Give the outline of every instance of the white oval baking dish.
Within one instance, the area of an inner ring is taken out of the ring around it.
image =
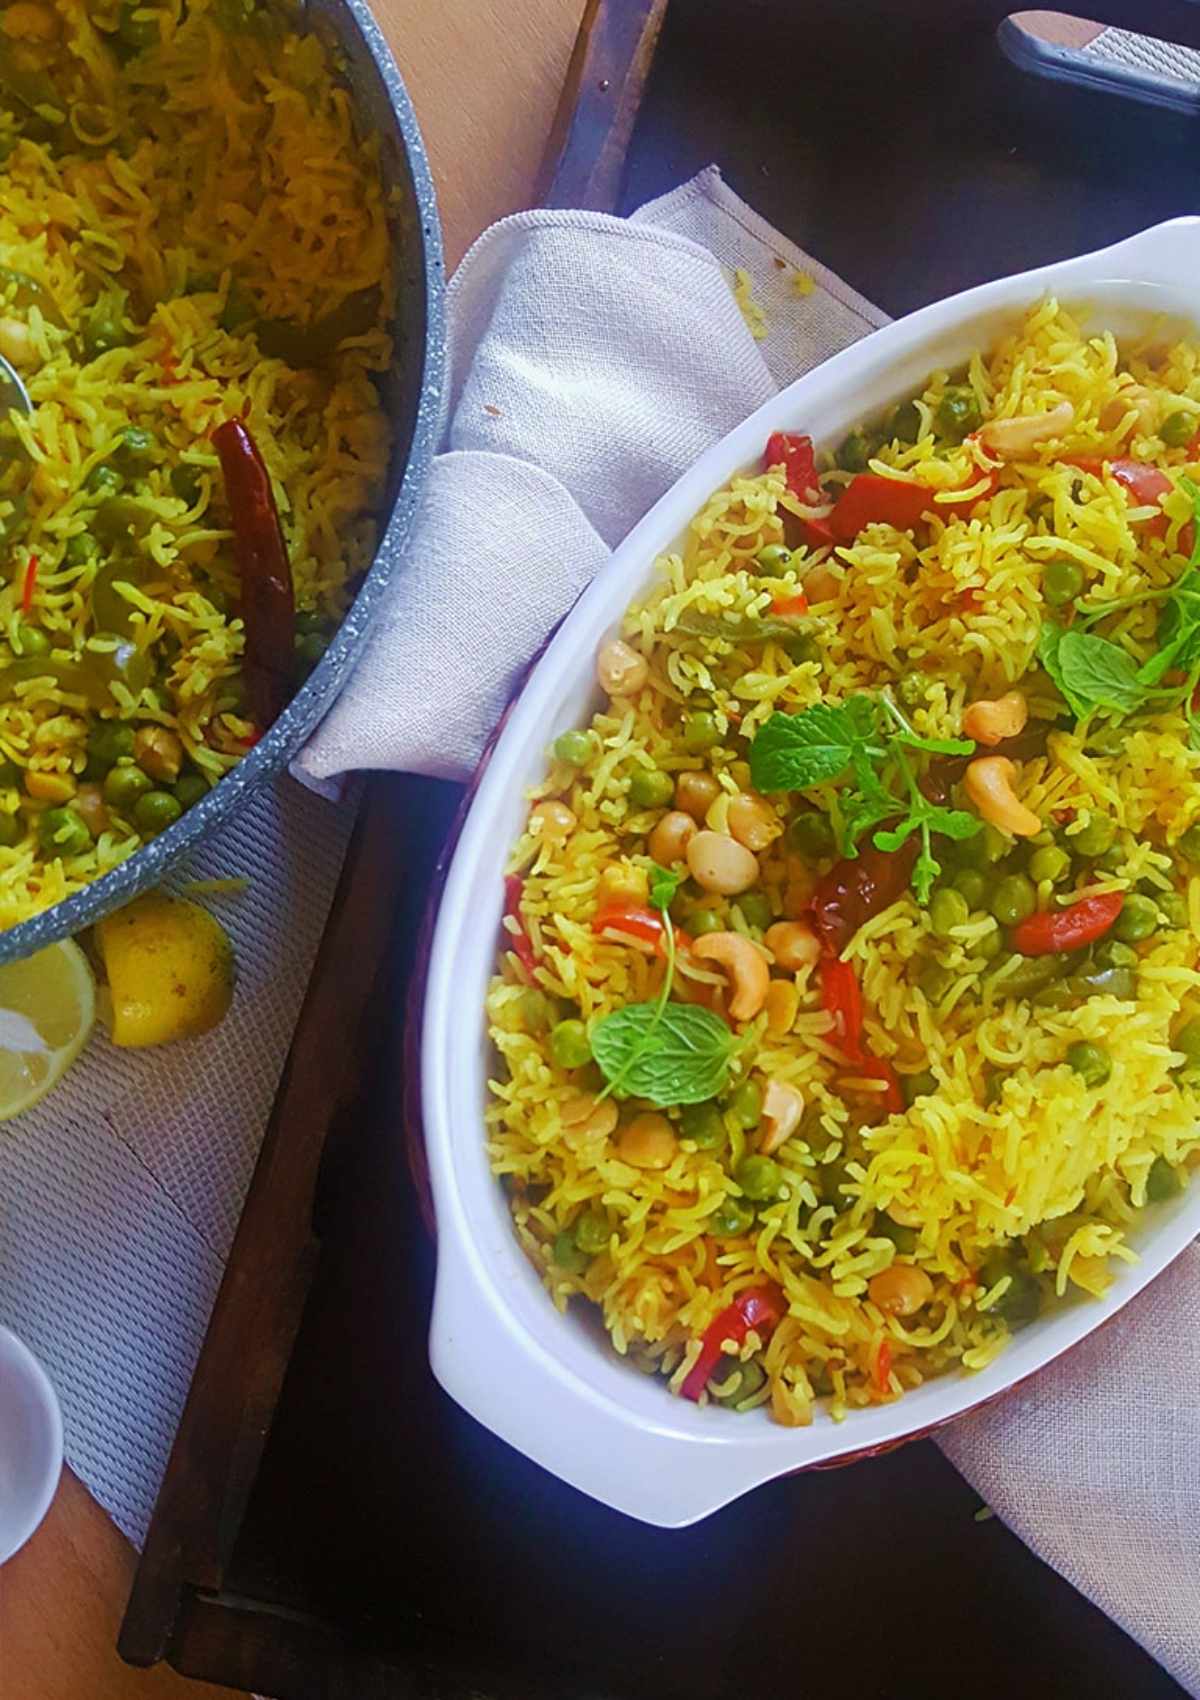
[[[1200,217],[1164,223],[1108,249],[977,287],[879,330],[784,390],[702,456],[633,530],[560,628],[528,677],[481,771],[445,883],[428,969],[422,1045],[422,1109],[438,1225],[438,1271],[431,1337],[433,1371],[447,1392],[489,1429],[572,1485],[625,1514],[662,1526],[686,1526],[770,1478],[816,1465],[840,1462],[914,1438],[999,1395],[1077,1343],[1131,1299],[1200,1231],[1200,1185],[1146,1215],[1137,1266],[1123,1266],[1106,1298],[1067,1303],[1030,1325],[986,1371],[936,1379],[892,1405],[855,1413],[840,1424],[821,1414],[808,1429],[781,1429],[761,1411],[740,1416],[670,1397],[663,1383],[623,1365],[594,1326],[555,1311],[513,1234],[506,1202],[485,1157],[482,1118],[488,1062],[482,1007],[497,945],[504,863],[525,814],[525,792],[544,772],[547,747],[557,733],[582,721],[594,705],[593,660],[596,647],[650,580],[655,557],[672,548],[709,494],[739,472],[758,467],[770,431],[800,428],[828,447],[856,423],[920,388],[933,368],[954,366],[1013,326],[1029,303],[1051,292],[1119,335],[1134,335],[1160,314],[1195,328],[1200,308]]]

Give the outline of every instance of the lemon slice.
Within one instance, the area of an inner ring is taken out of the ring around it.
[[[53,1088],[80,1053],[93,1028],[95,1016],[95,987],[92,971],[81,949],[71,941],[61,941],[23,960],[0,965],[0,1121],[9,1120],[35,1105]]]

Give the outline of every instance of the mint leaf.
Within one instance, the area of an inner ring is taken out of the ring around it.
[[[656,863],[652,863],[649,875],[649,902],[652,907],[665,912],[670,906],[683,879],[683,874],[676,874]]]
[[[877,709],[871,698],[856,694],[838,705],[820,703],[794,714],[775,712],[758,732],[750,749],[750,765],[753,787],[762,792],[803,789],[841,776],[851,765],[856,752],[882,757],[884,749],[876,744]]]
[[[1106,709],[1123,716],[1140,706],[1145,699],[1146,681],[1140,677],[1137,663],[1120,646],[1093,634],[1064,628],[1051,621],[1043,622],[1038,643],[1038,654],[1043,666],[1078,720],[1086,719],[1098,709]]]
[[[1144,688],[1138,679],[1138,665],[1128,653],[1118,645],[1097,635],[1067,630],[1059,642],[1057,656],[1066,692],[1081,701],[1086,701],[1094,708],[1106,708],[1123,715],[1129,713],[1140,705],[1144,697]]]
[[[1146,686],[1156,686],[1173,666],[1188,671],[1200,658],[1200,569],[1189,567],[1173,587],[1163,606],[1156,632],[1157,651],[1143,664],[1138,674],[1139,681]]]
[[[719,1094],[727,1083],[729,1061],[734,1047],[734,1037],[726,1023],[699,1005],[642,1003],[624,1006],[592,1024],[589,1035],[594,1058],[613,1091],[647,1100],[659,1108],[702,1102]]]

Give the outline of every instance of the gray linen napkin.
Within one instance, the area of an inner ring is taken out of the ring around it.
[[[759,218],[711,169],[626,221],[579,213],[535,212],[508,219],[482,237],[464,261],[450,290],[453,367],[447,450],[436,463],[408,566],[355,677],[301,759],[300,770],[314,780],[359,767],[384,767],[466,779],[528,660],[619,539],[702,450],[781,386],[884,322],[883,315]],[[1200,1313],[1200,1255],[1193,1249],[1103,1332],[996,1406],[958,1422],[941,1436],[945,1452],[1000,1516],[1038,1553],[1134,1635],[1194,1694],[1200,1694],[1200,1369],[1190,1348],[1192,1319]],[[753,336],[729,286],[739,268],[761,315]]]

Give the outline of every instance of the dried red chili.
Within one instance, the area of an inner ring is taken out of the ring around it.
[[[839,860],[819,881],[812,899],[813,928],[827,953],[836,957],[865,922],[897,900],[908,887],[918,850],[915,836],[897,851],[885,851],[872,846],[865,847],[857,857]]]
[[[234,551],[241,578],[241,608],[245,631],[244,673],[251,710],[260,729],[266,730],[276,720],[292,693],[294,662],[294,590],[286,546],[267,468],[253,439],[241,420],[227,420],[213,431],[212,440],[221,463],[234,536]]]
[[[680,1389],[682,1397],[695,1401],[699,1400],[713,1372],[724,1355],[723,1348],[727,1342],[741,1347],[752,1330],[765,1338],[787,1312],[787,1302],[780,1288],[773,1283],[763,1287],[743,1290],[711,1323],[703,1336],[699,1354]]]

